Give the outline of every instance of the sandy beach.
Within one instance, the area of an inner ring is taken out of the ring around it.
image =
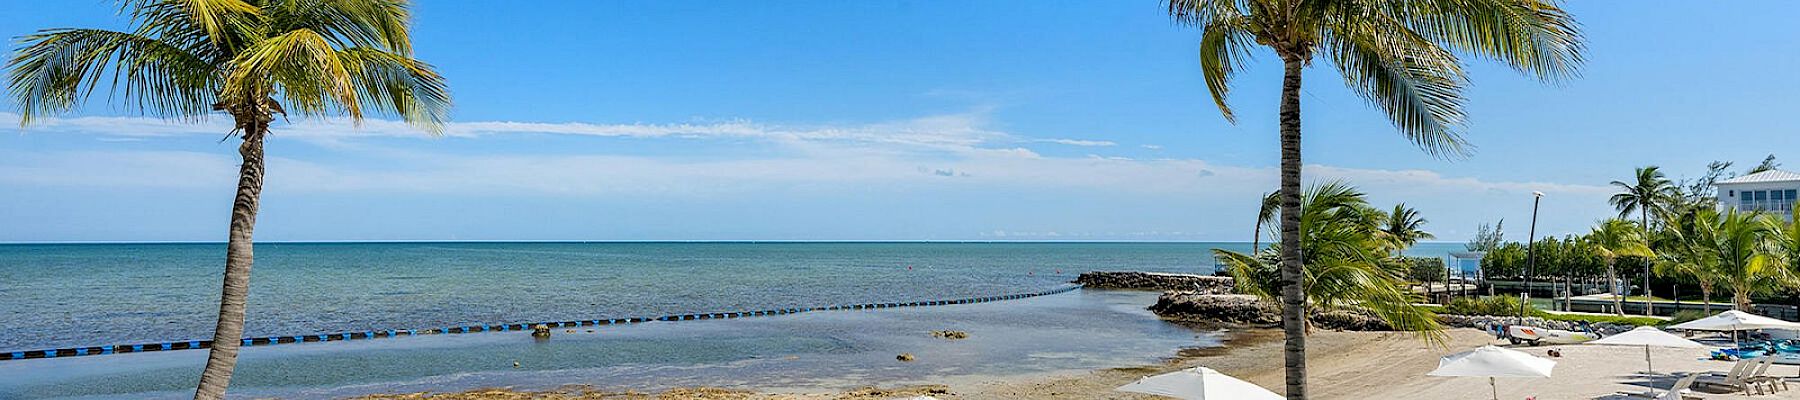
[[[1139,377],[1194,366],[1207,366],[1280,392],[1282,380],[1279,331],[1259,329],[1235,332],[1225,348],[1185,350],[1161,364],[1106,369],[1080,373],[948,381],[938,385],[884,389],[866,389],[834,393],[767,393],[719,389],[684,389],[657,394],[585,392],[577,388],[560,391],[523,393],[495,389],[455,394],[418,394],[371,396],[363,399],[632,399],[755,400],[884,399],[928,395],[941,399],[992,400],[1080,399],[1147,400],[1155,397],[1116,392],[1112,389]],[[1413,335],[1390,332],[1316,332],[1308,341],[1313,396],[1322,399],[1385,399],[1408,400],[1487,399],[1490,395],[1486,379],[1426,377],[1442,355],[1490,344],[1501,344],[1485,333],[1467,328],[1449,331],[1448,350],[1430,347]],[[1500,379],[1501,399],[1619,399],[1622,392],[1642,392],[1650,385],[1666,388],[1670,383],[1666,375],[1645,379],[1642,348],[1575,345],[1519,348],[1540,357],[1553,348],[1562,353],[1552,379]],[[1732,366],[1727,362],[1702,360],[1705,350],[1656,349],[1652,356],[1658,372],[1724,371]],[[1772,367],[1771,374],[1793,376],[1800,373],[1793,365]],[[1800,390],[1750,398],[1800,399]],[[1704,398],[1744,398],[1740,395],[1696,392]]]

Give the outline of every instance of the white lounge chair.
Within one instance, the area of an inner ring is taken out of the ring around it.
[[[1701,374],[1690,374],[1681,378],[1674,383],[1669,390],[1659,395],[1653,389],[1648,393],[1626,393],[1626,397],[1633,397],[1646,398],[1654,400],[1685,400],[1704,399],[1700,397],[1684,395],[1683,392],[1687,390],[1696,380]]]
[[[1722,388],[1728,391],[1741,391],[1748,395],[1758,387],[1748,381],[1758,367],[1768,363],[1773,358],[1765,357],[1753,359],[1744,359],[1737,362],[1731,372],[1724,375],[1706,374],[1699,375],[1695,383]]]
[[[1764,361],[1758,366],[1755,372],[1746,376],[1745,381],[1751,385],[1761,385],[1767,387],[1762,393],[1767,394],[1776,392],[1787,389],[1786,381],[1783,377],[1771,376],[1767,373],[1769,369],[1774,363],[1775,355],[1763,356]]]

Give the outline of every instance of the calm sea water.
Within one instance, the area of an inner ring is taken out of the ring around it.
[[[258,244],[247,328],[251,337],[359,330],[423,328],[481,323],[571,320],[876,302],[958,298],[1044,290],[1064,284],[1081,271],[1120,269],[1210,274],[1212,248],[1248,249],[1248,243],[347,243],[341,244]],[[930,381],[944,377],[1096,368],[1143,362],[1168,355],[1174,347],[1216,345],[1213,338],[1158,321],[1142,309],[1154,301],[1155,293],[1082,291],[1019,301],[862,312],[821,312],[769,318],[648,324],[564,333],[542,344],[515,332],[257,347],[245,350],[233,391],[241,395],[317,398],[409,390],[452,390],[501,385],[548,388],[572,382],[639,389],[700,384],[755,387],[831,387]],[[0,245],[0,351],[210,338],[223,259],[222,244],[71,244],[63,245]],[[0,400],[89,396],[96,398],[177,398],[190,387],[204,361],[205,351],[168,352],[0,362]],[[968,329],[976,338],[953,342],[929,338],[925,330]],[[1461,245],[1425,244],[1413,253],[1438,256]],[[896,363],[897,351],[920,354],[920,363]]]

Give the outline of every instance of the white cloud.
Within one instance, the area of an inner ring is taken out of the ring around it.
[[[1225,165],[1194,158],[1137,159],[1106,155],[1046,156],[1020,144],[1047,143],[1094,147],[1114,146],[1112,142],[1065,139],[1036,139],[987,128],[985,113],[973,112],[867,124],[823,126],[773,125],[741,121],[681,124],[610,124],[517,122],[451,123],[444,134],[455,137],[531,134],[679,140],[745,139],[774,144],[780,153],[760,148],[692,156],[663,156],[632,154],[543,154],[508,152],[434,152],[406,146],[333,147],[302,157],[271,153],[267,189],[272,193],[415,193],[492,196],[640,197],[649,199],[728,198],[745,194],[863,192],[870,188],[944,190],[997,195],[996,201],[1007,201],[1006,192],[1057,193],[1067,197],[1107,196],[1190,206],[1196,209],[1249,209],[1255,196],[1274,189],[1279,176],[1274,169]],[[0,183],[24,186],[151,187],[181,189],[230,187],[236,170],[235,145],[216,153],[124,150],[43,152],[0,151]],[[1606,186],[1559,183],[1491,181],[1470,177],[1452,177],[1425,170],[1389,170],[1307,165],[1307,181],[1344,180],[1360,187],[1382,204],[1403,200],[1433,215],[1434,222],[1462,226],[1497,215],[1485,205],[1505,202],[1535,190],[1547,192],[1581,222],[1604,213]],[[96,135],[105,139],[148,139],[178,135],[223,135],[225,125],[217,120],[194,125],[131,117],[46,118],[29,131]],[[281,127],[277,137],[329,143],[349,142],[358,137],[419,137],[423,134],[395,121],[370,120],[357,128],[341,121],[301,121]],[[1049,236],[1049,228],[1024,232],[992,232],[1010,237]],[[17,114],[0,113],[0,123],[16,123]],[[1056,229],[1070,236],[1082,235],[1083,229]],[[1165,230],[1153,233],[1166,237],[1175,234]]]
[[[1105,147],[1116,146],[1116,143],[1111,141],[1093,140],[1061,139],[1040,139],[1036,142],[1055,143],[1073,146],[1092,147]]]

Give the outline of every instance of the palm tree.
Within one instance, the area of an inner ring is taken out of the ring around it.
[[[1794,277],[1800,278],[1800,203],[1796,203],[1790,210],[1789,217],[1785,219],[1774,216],[1765,219],[1768,225],[1770,251],[1773,261],[1777,263],[1779,268]]]
[[[1385,218],[1382,223],[1381,233],[1391,244],[1396,255],[1420,241],[1434,239],[1435,235],[1423,230],[1424,224],[1428,222],[1417,210],[1409,208],[1403,203],[1394,206],[1393,210],[1385,214]]]
[[[1457,51],[1499,61],[1521,71],[1550,81],[1574,75],[1581,61],[1584,44],[1574,19],[1548,0],[1168,0],[1168,11],[1177,22],[1200,27],[1200,71],[1215,103],[1228,121],[1236,120],[1226,101],[1232,77],[1245,65],[1256,45],[1272,51],[1282,61],[1283,71],[1279,112],[1281,153],[1280,196],[1283,213],[1280,263],[1285,337],[1286,393],[1289,399],[1306,399],[1303,270],[1300,251],[1301,157],[1300,96],[1303,70],[1319,55],[1331,62],[1351,89],[1382,110],[1407,139],[1433,155],[1459,156],[1468,154],[1458,127],[1464,122],[1462,90],[1468,79]]]
[[[1261,250],[1260,241],[1262,229],[1265,225],[1269,224],[1280,207],[1280,200],[1276,193],[1266,193],[1261,196],[1261,201],[1253,234],[1253,241],[1252,252],[1256,252]]]
[[[411,55],[408,6],[401,0],[125,0],[121,6],[130,11],[132,29],[125,31],[71,28],[49,29],[18,38],[21,48],[8,62],[10,94],[21,110],[24,126],[44,116],[74,110],[95,88],[107,87],[126,108],[173,120],[198,121],[217,111],[232,117],[242,159],[231,217],[219,315],[208,359],[194,398],[222,399],[230,380],[241,340],[253,253],[252,238],[264,176],[264,144],[276,115],[345,116],[359,122],[367,112],[395,115],[435,133],[445,118],[451,100],[442,77]]]
[[[1771,224],[1763,220],[1764,215],[1759,212],[1740,213],[1735,210],[1730,210],[1723,214],[1710,210],[1704,210],[1696,214],[1696,223],[1703,227],[1699,239],[1708,257],[1717,260],[1716,270],[1718,282],[1732,291],[1734,310],[1746,311],[1751,307],[1750,299],[1751,295],[1771,292],[1779,288],[1791,286],[1793,275],[1778,264],[1770,252]]]
[[[1719,261],[1714,253],[1707,251],[1711,231],[1710,220],[1703,220],[1699,217],[1700,209],[1693,208],[1674,215],[1656,237],[1655,242],[1661,250],[1658,255],[1655,268],[1658,275],[1671,276],[1684,276],[1692,279],[1700,286],[1702,293],[1703,313],[1711,315],[1712,293],[1719,277],[1718,267]]]
[[[1634,212],[1639,214],[1644,237],[1648,237],[1651,226],[1649,215],[1654,212],[1659,214],[1667,212],[1671,204],[1678,196],[1678,189],[1660,170],[1657,166],[1652,165],[1635,169],[1635,181],[1630,183],[1612,180],[1611,185],[1618,187],[1621,191],[1613,195],[1608,202],[1619,211],[1619,218],[1627,218]],[[1650,287],[1650,262],[1646,261],[1644,268],[1645,315],[1653,315],[1653,302]]]
[[[1617,282],[1616,263],[1617,258],[1627,256],[1650,257],[1652,254],[1639,230],[1629,221],[1621,219],[1608,219],[1596,224],[1586,238],[1605,264],[1610,285]],[[1619,315],[1623,316],[1622,299],[1616,289],[1613,294],[1614,311]]]
[[[1367,206],[1364,194],[1349,186],[1334,182],[1310,188],[1303,201],[1301,243],[1308,267],[1303,279],[1309,305],[1315,308],[1356,308],[1370,311],[1399,330],[1419,332],[1430,340],[1442,339],[1442,333],[1433,313],[1429,309],[1417,306],[1417,296],[1404,286],[1408,266],[1385,262],[1390,244],[1380,231],[1380,211]],[[1249,254],[1220,249],[1214,249],[1215,255],[1229,266],[1239,291],[1273,302],[1282,300],[1280,272],[1278,266],[1279,243],[1274,248]],[[1271,221],[1280,216],[1276,215],[1265,220]]]

